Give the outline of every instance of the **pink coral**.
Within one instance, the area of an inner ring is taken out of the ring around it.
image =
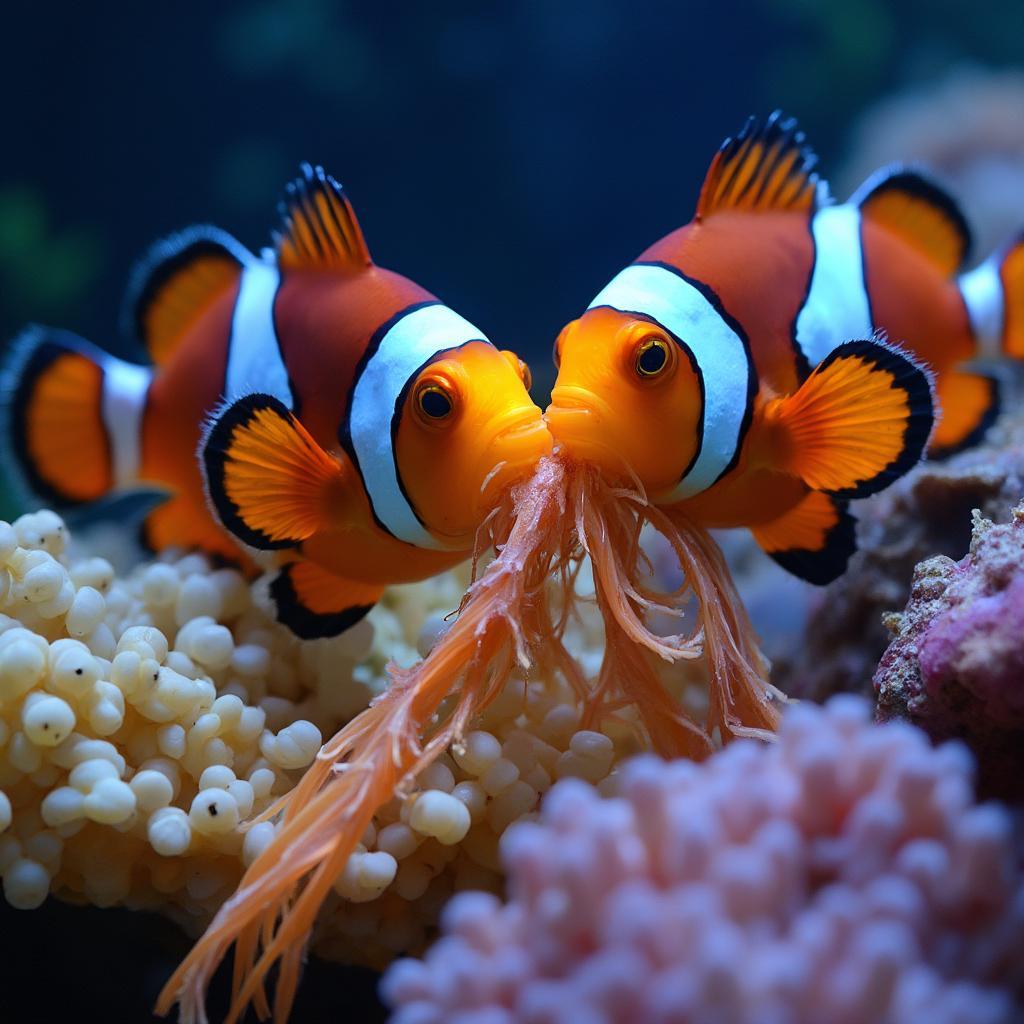
[[[549,793],[539,822],[516,825],[502,843],[510,894],[507,904],[482,893],[460,894],[448,905],[441,937],[423,961],[401,960],[384,976],[383,995],[395,1009],[392,1024],[663,1024],[928,1022],[1008,1022],[1019,1019],[1024,973],[1024,882],[1005,810],[973,803],[970,758],[957,743],[933,749],[922,732],[906,724],[871,725],[866,701],[842,695],[822,707],[799,704],[786,714],[778,743],[735,742],[701,765],[642,757],[625,767],[617,796],[608,799],[576,779],[560,782]]]
[[[969,553],[958,562],[939,556],[918,564],[905,612],[886,617],[893,638],[874,675],[880,719],[906,718],[925,729],[933,739],[963,738],[979,761],[981,790],[985,793],[1014,798],[1024,797],[1024,506],[1023,502],[1014,509],[1011,523],[999,525],[977,516]]]

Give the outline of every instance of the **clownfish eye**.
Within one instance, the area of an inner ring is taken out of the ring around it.
[[[651,336],[642,340],[637,350],[636,363],[636,372],[643,377],[652,377],[661,373],[668,366],[669,356],[668,346],[665,341],[658,337]]]
[[[532,387],[532,374],[527,364],[523,361],[519,359],[519,371],[522,382],[526,390],[529,391]]]
[[[436,421],[445,419],[450,415],[453,409],[453,400],[447,391],[436,383],[432,383],[421,387],[417,394],[417,403],[420,410],[428,419]]]

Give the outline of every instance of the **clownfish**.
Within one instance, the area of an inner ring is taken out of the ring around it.
[[[3,377],[9,454],[31,490],[60,506],[95,502],[111,493],[158,487],[169,495],[142,524],[150,548],[195,548],[237,561],[242,549],[273,574],[268,588],[278,619],[303,639],[337,635],[363,618],[388,584],[423,579],[463,561],[474,548],[475,533],[499,493],[552,449],[540,410],[529,397],[529,369],[511,352],[499,351],[481,331],[417,284],[373,263],[355,214],[341,186],[321,169],[303,165],[303,176],[289,186],[274,247],[255,257],[220,229],[198,226],[156,245],[135,274],[126,305],[128,326],[145,346],[152,365],[127,363],[66,332],[32,326],[14,346]]]
[[[599,293],[582,316],[565,327],[554,344],[558,374],[546,418],[560,449],[616,475],[631,471],[653,502],[707,527],[749,527],[759,545],[788,571],[824,585],[842,573],[857,544],[848,501],[878,492],[917,463],[927,448],[934,456],[966,446],[982,435],[999,410],[996,380],[961,364],[972,359],[1024,355],[1024,237],[967,274],[960,274],[970,246],[967,225],[952,199],[917,171],[896,167],[873,176],[847,203],[835,204],[813,170],[816,161],[794,121],[776,113],[726,140],[710,165],[692,222],[655,243]]]

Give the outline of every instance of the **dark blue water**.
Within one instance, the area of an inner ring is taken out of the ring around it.
[[[217,222],[253,248],[267,242],[281,188],[302,159],[321,162],[347,185],[376,259],[425,284],[492,335],[530,359],[543,386],[553,338],[615,271],[651,241],[690,218],[706,164],[721,140],[749,114],[782,106],[801,119],[828,169],[839,161],[854,116],[879,96],[968,60],[1004,65],[1024,56],[1024,7],[1014,0],[986,4],[986,18],[954,0],[892,4],[871,0],[720,2],[513,2],[490,6],[471,3],[348,3],[329,0],[246,3],[8,5],[3,30],[4,161],[0,165],[0,334],[7,337],[26,318],[58,322],[116,348],[116,316],[129,267],[150,240],[194,221]]]

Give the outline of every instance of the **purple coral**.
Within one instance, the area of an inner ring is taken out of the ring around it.
[[[986,437],[985,443],[942,461],[927,461],[885,491],[857,505],[858,549],[847,572],[825,590],[814,589],[806,625],[787,647],[771,648],[772,681],[789,695],[821,701],[836,692],[861,692],[871,696],[871,678],[892,637],[883,624],[883,615],[906,605],[916,564],[939,554],[960,560],[971,545],[971,510],[979,509],[987,519],[1005,523],[1012,507],[1024,494],[1024,391],[1004,396],[1007,413]],[[797,597],[788,592],[780,602],[777,590],[760,604],[778,604],[777,616],[793,604],[802,609]],[[741,589],[753,614],[759,614],[758,592],[741,579]],[[775,620],[761,616],[754,622],[772,628],[778,637]]]
[[[937,617],[923,639],[918,658],[925,693],[937,699],[950,686],[959,684],[983,704],[987,715],[1019,729],[1024,723],[1024,565],[1020,573],[1004,590],[988,596],[977,596],[968,604],[954,607]]]
[[[1024,502],[1015,509],[1010,523],[996,526],[980,517],[976,520],[969,554],[959,562],[937,556],[918,565],[906,610],[888,620],[895,635],[875,674],[879,718],[904,717],[920,725],[935,739],[962,738],[975,752],[981,771],[982,791],[1016,799],[1024,795]]]
[[[384,976],[383,996],[395,1009],[391,1024],[730,1024],[918,1022],[989,1024],[1019,1020],[1024,973],[1024,883],[1005,810],[973,803],[970,758],[959,744],[932,749],[923,733],[907,724],[871,725],[867,702],[845,695],[825,706],[798,705],[787,713],[777,745],[737,742],[702,764],[639,758],[623,770],[619,796],[606,799],[578,780],[563,780],[548,795],[540,821],[510,828],[502,845],[510,884],[507,904],[482,893],[459,894],[444,912],[443,935],[422,961],[401,960]]]

